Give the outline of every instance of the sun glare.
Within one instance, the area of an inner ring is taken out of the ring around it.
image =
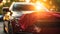
[[[38,0],[36,3],[36,8],[37,10],[41,10],[42,8],[41,4]]]
[[[31,1],[29,0],[24,0],[28,3]]]
[[[36,7],[37,10],[41,10],[42,9],[38,4]]]

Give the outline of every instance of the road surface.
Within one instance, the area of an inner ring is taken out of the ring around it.
[[[48,28],[43,28],[42,32],[44,32],[43,34],[45,33],[49,33],[52,34],[50,33],[52,31],[53,34],[57,34],[57,33],[60,33],[60,28],[54,27],[53,28],[49,28],[49,27]],[[0,34],[6,34],[3,32],[3,22],[0,22]],[[44,32],[45,30],[46,32]],[[47,32],[48,31],[48,32]]]
[[[0,22],[0,34],[5,34],[3,31],[3,22]]]

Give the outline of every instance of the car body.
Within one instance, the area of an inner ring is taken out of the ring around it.
[[[3,15],[0,15],[0,21],[3,21]]]
[[[42,11],[35,11],[35,7],[34,9],[35,5],[34,4],[28,3],[23,3],[25,2],[21,3],[22,2],[18,3],[20,2],[16,2],[14,3],[13,3],[9,9],[9,10],[14,13],[11,15],[9,16],[11,16],[9,20],[5,20],[4,23],[4,32],[7,32],[9,34],[54,34],[59,33],[60,30],[58,26],[59,26],[60,21],[60,17],[57,17],[60,15],[58,14],[57,13],[58,16],[55,15],[57,14],[54,12],[47,11],[49,12],[45,11],[40,12]],[[57,23],[56,24],[56,22],[57,22]]]

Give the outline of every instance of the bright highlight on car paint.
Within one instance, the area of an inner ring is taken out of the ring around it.
[[[45,10],[48,12],[49,10],[45,7],[43,6],[45,5],[41,5],[43,4],[38,1],[36,1],[35,5],[36,3],[36,10],[38,10],[39,11],[44,9]]]
[[[42,9],[41,6],[40,2],[38,0],[36,3],[36,10],[41,10]]]
[[[42,9],[43,8],[39,5],[36,5],[36,10],[38,10],[38,11]]]

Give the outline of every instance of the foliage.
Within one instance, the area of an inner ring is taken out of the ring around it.
[[[53,2],[53,6],[54,4],[57,8],[59,12],[60,10],[60,0],[50,0]],[[12,2],[8,3],[7,3],[2,6],[0,6],[0,14],[2,14],[2,8],[3,6],[8,7],[10,6],[13,1],[18,2],[18,0],[9,0]]]

